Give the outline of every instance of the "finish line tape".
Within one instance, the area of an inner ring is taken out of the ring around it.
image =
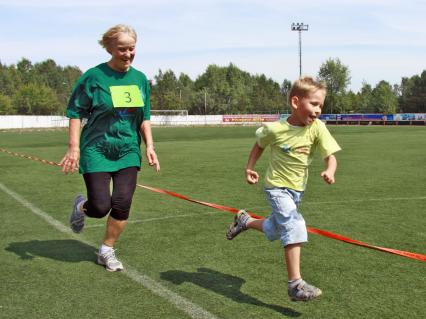
[[[426,255],[388,248],[372,245],[337,234],[327,231],[311,227],[307,227],[308,232],[355,245],[388,253],[399,255],[408,258],[421,261],[426,262]],[[196,200],[174,192],[162,189],[139,184],[137,184],[138,187],[159,193],[171,196],[191,202],[217,209],[222,211],[226,211],[235,214],[239,211],[239,209],[202,201]],[[56,166],[61,166],[60,164],[35,157],[19,153],[9,151],[0,147],[0,151],[8,154],[14,156],[37,161],[46,164]],[[258,219],[263,219],[264,217],[256,215],[250,212],[248,212],[251,217]]]

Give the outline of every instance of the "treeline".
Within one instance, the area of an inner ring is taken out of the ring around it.
[[[152,87],[151,101],[153,110],[175,110],[186,109],[191,114],[283,113],[290,111],[287,101],[287,95],[292,82],[285,78],[281,84],[263,75],[254,75],[239,69],[236,65],[231,64],[225,67],[214,65],[208,66],[205,72],[194,80],[182,72],[178,77],[172,70],[159,71],[151,83]],[[35,64],[24,58],[15,65],[4,65],[0,63],[0,114],[39,115],[64,114],[73,85],[82,73],[78,67],[72,66],[60,67],[51,59]],[[402,78],[400,84],[391,84],[382,80],[374,87],[364,82],[361,89],[358,93],[347,89],[350,83],[350,69],[341,63],[339,59],[330,59],[322,64],[316,78],[327,83],[328,93],[322,113],[382,113],[386,114],[399,113],[426,113],[426,70],[409,78]]]
[[[70,96],[72,88],[75,82],[82,74],[81,70],[77,67],[68,66],[64,67],[59,66],[51,59],[38,63],[33,64],[25,58],[20,60],[17,64],[8,66],[0,63],[0,115],[39,115],[64,114],[68,100]]]

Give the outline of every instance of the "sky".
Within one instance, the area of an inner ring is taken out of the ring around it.
[[[339,59],[350,71],[351,82],[348,88],[357,93],[365,82],[373,86],[383,79],[391,84],[400,84],[402,78],[421,74],[426,68],[426,0],[324,0],[320,1],[256,0],[103,0],[0,0],[0,62],[7,65],[15,64],[24,57],[34,63],[52,59],[61,66],[77,66],[83,71],[98,64],[109,60],[109,54],[97,43],[103,33],[113,25],[124,23],[133,26],[138,34],[137,51],[133,66],[142,71],[152,80],[161,71],[172,70],[178,77],[180,73],[188,74],[194,81],[210,65],[226,66],[232,63],[241,69],[252,74],[262,74],[281,84],[284,79],[293,81],[299,77],[299,32],[291,30],[291,23],[304,23],[309,29],[301,33],[302,65],[302,74],[316,77],[322,64],[329,59]]]

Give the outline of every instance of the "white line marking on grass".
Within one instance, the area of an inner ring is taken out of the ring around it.
[[[354,202],[377,201],[386,201],[409,200],[422,200],[426,199],[426,196],[422,197],[413,197],[391,198],[382,198],[360,199],[351,200],[327,201],[319,202],[311,201],[307,201],[303,202],[303,205],[310,205],[333,204],[348,204]],[[175,219],[187,217],[193,217],[201,215],[213,214],[217,214],[217,211],[210,211],[208,212],[193,214],[175,215],[160,217],[144,219],[130,220],[127,222],[130,224],[134,224],[159,221],[170,219]],[[105,224],[94,224],[90,225],[86,225],[85,228],[94,228],[105,227]],[[268,209],[264,209],[264,207],[258,209],[254,208],[249,209],[249,211],[254,211],[252,212],[261,211],[264,213],[268,212]]]
[[[216,319],[217,317],[201,307],[181,296],[169,290],[159,283],[147,276],[139,272],[128,265],[126,265],[126,270],[122,272],[125,275],[134,281],[140,284],[158,296],[162,297],[177,308],[188,314],[191,318]],[[0,183],[0,189],[36,215],[61,232],[70,235],[75,239],[87,245],[96,247],[96,245],[83,239],[79,236],[75,234],[67,227],[57,220],[55,219],[45,212],[36,207],[21,196]]]
[[[209,211],[211,212],[207,212],[195,214],[176,215],[160,217],[144,219],[133,220],[129,220],[127,224],[133,224],[149,222],[165,220],[170,219],[174,219],[188,217],[193,217],[201,215],[213,214],[217,214],[217,212],[215,212]],[[105,227],[105,224],[92,224],[94,225],[88,225],[84,227],[86,228],[90,228]]]
[[[313,204],[311,205],[320,204],[334,204],[332,203],[340,204],[357,202],[376,201],[395,201],[402,200],[400,201],[413,200],[422,200],[426,199],[426,196],[421,196],[419,197],[406,197],[394,198],[375,198],[367,199],[369,198],[363,199],[343,200],[330,201],[316,202],[312,200],[308,202],[304,203],[304,205]]]

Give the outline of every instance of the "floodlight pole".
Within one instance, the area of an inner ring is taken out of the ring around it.
[[[304,31],[308,31],[309,26],[302,23],[292,23],[291,28],[292,31],[298,31],[299,35],[299,77],[303,76],[302,75],[302,41],[301,32]]]

